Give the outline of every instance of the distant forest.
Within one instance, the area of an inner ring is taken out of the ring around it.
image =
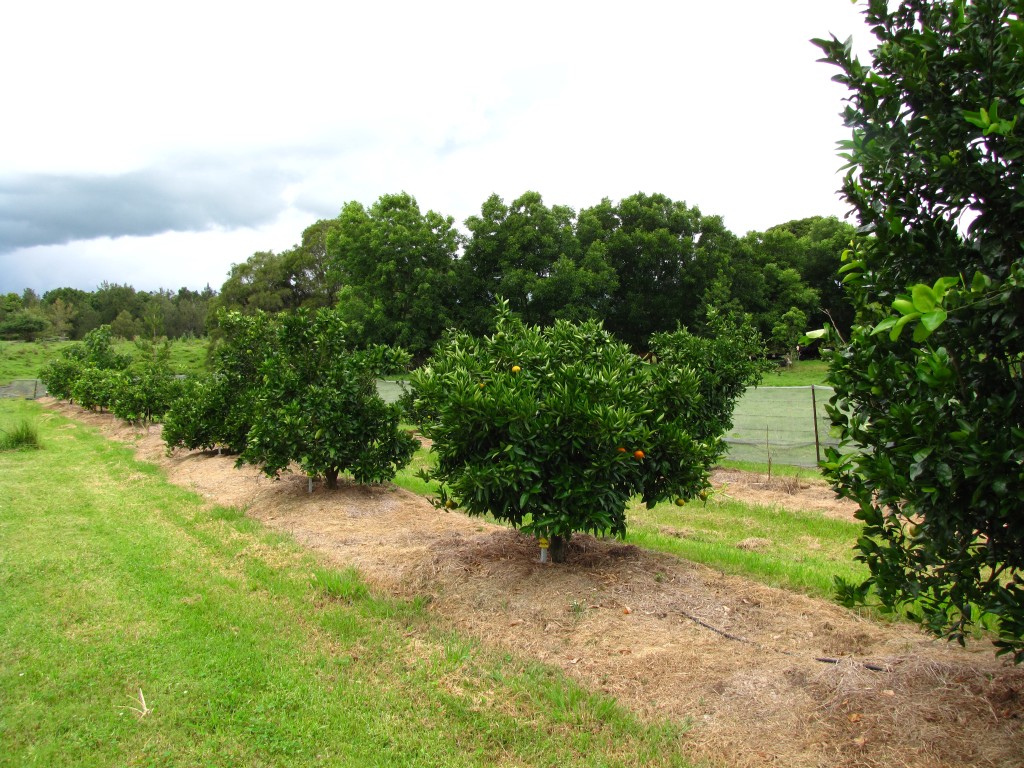
[[[79,339],[98,325],[109,324],[115,336],[175,338],[206,335],[215,325],[218,309],[277,312],[303,307],[339,306],[350,323],[357,344],[399,344],[422,358],[448,327],[486,333],[495,297],[502,296],[528,323],[547,324],[557,319],[599,319],[619,337],[641,351],[651,334],[684,326],[700,333],[711,311],[750,314],[774,355],[791,354],[802,332],[830,321],[845,335],[852,321],[852,309],[844,298],[837,277],[841,254],[854,235],[853,227],[834,218],[814,217],[790,222],[739,237],[726,228],[721,218],[661,195],[636,194],[614,203],[608,199],[578,212],[564,206],[547,206],[537,192],[528,192],[508,204],[494,194],[458,229],[452,217],[421,209],[408,193],[386,194],[369,207],[355,201],[345,204],[336,218],[317,221],[303,231],[300,243],[281,253],[259,252],[232,268],[219,293],[211,289],[145,292],[126,285],[103,283],[93,292],[61,287],[38,296],[32,289],[0,296],[0,337],[30,339],[43,336]]]

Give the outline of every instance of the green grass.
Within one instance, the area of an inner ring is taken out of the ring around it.
[[[208,340],[204,338],[198,339],[184,339],[171,341],[170,367],[175,374],[198,374],[206,372],[206,359]],[[126,351],[119,347],[119,351]]]
[[[236,509],[207,508],[195,494],[168,484],[157,467],[136,461],[129,448],[103,439],[92,429],[44,411],[35,403],[0,401],[0,418],[36,420],[47,450],[4,453],[0,463],[0,766],[488,766],[493,765],[682,766],[683,723],[642,724],[612,699],[583,690],[554,669],[487,650],[471,640],[441,629],[419,601],[402,601],[372,593],[354,571],[333,570],[280,534],[271,533]]]
[[[339,571],[335,569],[319,568],[314,569],[311,580],[313,587],[326,596],[351,602],[369,597],[369,589],[361,578],[357,569],[350,567]]]
[[[706,503],[697,501],[679,507],[669,503],[659,504],[649,511],[642,503],[634,502],[627,511],[627,541],[643,547],[669,553],[713,567],[727,573],[745,576],[767,584],[826,598],[832,597],[835,576],[861,582],[867,575],[867,568],[853,560],[852,548],[861,532],[861,524],[830,518],[814,512],[791,512],[777,507],[755,506],[726,499],[714,494]]]
[[[8,384],[15,379],[33,379],[38,377],[39,370],[51,359],[58,356],[60,350],[68,346],[71,342],[30,342],[0,341],[0,385]]]
[[[720,467],[765,475],[769,474],[773,477],[792,477],[824,481],[819,469],[775,463],[770,466],[766,463],[751,461],[739,461],[728,459],[719,461]]]
[[[821,360],[801,360],[788,367],[780,367],[774,371],[765,375],[760,386],[797,386],[824,385],[828,369],[828,362]]]
[[[8,384],[15,379],[33,379],[38,377],[39,372],[47,362],[59,356],[60,351],[74,343],[65,341],[45,342],[28,342],[0,341],[0,385]],[[205,370],[206,338],[172,341],[170,362],[173,372],[183,374],[201,372]],[[132,342],[119,341],[114,344],[117,351],[126,354],[133,354],[136,348]]]
[[[435,494],[438,486],[436,482],[427,482],[417,475],[420,471],[428,471],[433,465],[433,454],[421,445],[417,450],[408,466],[402,470],[398,472],[393,482],[400,487],[422,496],[431,496]]]

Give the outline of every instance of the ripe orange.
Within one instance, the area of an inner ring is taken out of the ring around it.
[[[633,453],[633,454],[636,459],[641,460],[645,458],[645,454],[642,450],[638,450]]]
[[[616,449],[618,451],[616,452],[624,453],[626,452],[626,448],[621,446]]]

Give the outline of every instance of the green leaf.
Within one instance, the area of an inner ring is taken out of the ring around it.
[[[923,314],[921,318],[921,325],[927,329],[929,333],[933,332],[944,323],[948,316],[946,311],[942,308],[938,308],[929,312]]]
[[[931,311],[936,308],[937,302],[936,297],[931,287],[925,284],[917,284],[913,286],[911,293],[914,307],[919,313],[926,313]]]
[[[897,299],[892,302],[892,307],[902,315],[907,315],[917,311],[914,304],[910,301],[906,299]]]
[[[876,335],[889,330],[896,324],[898,318],[890,316],[884,319],[873,328],[871,335]]]
[[[952,277],[940,277],[934,283],[932,290],[936,298],[937,303],[940,303],[948,290],[961,283],[961,279]]]
[[[890,332],[890,340],[895,341],[898,339],[904,327],[909,323],[915,321],[920,317],[920,313],[913,313],[899,318],[893,326]]]
[[[964,117],[964,119],[972,125],[982,129],[988,128],[989,125],[988,116],[983,108],[980,112],[970,112],[965,110],[961,113]]]

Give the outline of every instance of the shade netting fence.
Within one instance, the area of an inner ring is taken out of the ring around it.
[[[737,461],[768,462],[806,467],[815,467],[819,459],[824,457],[826,447],[838,445],[838,441],[831,433],[831,422],[824,408],[834,393],[831,387],[815,385],[807,386],[749,388],[737,403],[733,417],[733,428],[724,436],[728,446],[728,458]]]
[[[0,398],[12,398],[33,400],[46,395],[46,389],[42,382],[38,379],[15,379],[10,384],[0,385]]]

